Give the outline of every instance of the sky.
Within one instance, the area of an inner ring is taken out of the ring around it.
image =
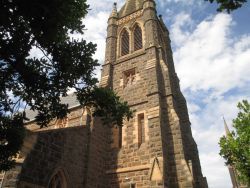
[[[230,14],[216,12],[216,4],[211,4],[202,0],[156,0],[157,6],[157,13],[162,15],[165,23],[170,32],[170,37],[172,42],[173,54],[177,75],[179,76],[181,89],[187,101],[192,129],[193,134],[198,146],[203,174],[207,177],[208,183],[210,188],[231,188],[232,186],[228,171],[224,164],[224,160],[219,156],[219,139],[224,133],[224,127],[222,118],[223,114],[231,129],[231,120],[237,116],[237,103],[244,99],[250,100],[250,20],[250,4],[249,2],[242,8]],[[97,50],[95,57],[103,64],[105,49],[105,44],[107,21],[109,15],[112,9],[113,0],[89,0],[90,8],[88,16],[83,20],[86,27],[84,38],[97,44]],[[125,2],[125,0],[116,0],[119,9]],[[96,72],[98,77],[100,76],[100,67]]]

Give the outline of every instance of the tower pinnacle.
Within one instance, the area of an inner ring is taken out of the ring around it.
[[[118,3],[114,2],[112,12],[110,16],[111,17],[117,17],[118,16],[117,9],[117,4]]]

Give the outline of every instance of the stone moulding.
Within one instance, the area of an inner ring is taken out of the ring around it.
[[[109,75],[105,76],[101,78],[100,86],[104,87],[108,85]]]
[[[131,20],[139,17],[142,16],[143,10],[139,10],[139,11],[133,13],[127,16],[122,18],[117,22],[119,26],[120,25],[128,22]]]
[[[35,184],[29,183],[24,181],[20,181],[18,185],[18,187],[23,188],[29,187],[36,188],[45,188],[47,187]]]
[[[113,64],[116,65],[127,61],[138,57],[146,54],[145,50],[144,49],[140,49],[142,50],[139,50],[127,55],[119,57],[115,63]]]
[[[155,157],[152,162],[149,175],[150,176],[150,180],[153,181],[159,181],[163,180],[163,158],[161,157]]]
[[[168,68],[166,64],[162,59],[160,62],[160,64],[162,67],[164,71],[168,71]]]
[[[147,170],[151,168],[151,165],[149,164],[144,165],[137,166],[122,168],[114,169],[106,171],[106,174],[111,174],[120,173],[124,173],[136,171]]]
[[[156,66],[156,59],[152,59],[152,60],[147,61],[146,66],[146,70],[153,68]]]
[[[158,105],[157,107],[151,108],[147,111],[148,119],[153,119],[151,118],[159,117],[160,112],[160,108]]]

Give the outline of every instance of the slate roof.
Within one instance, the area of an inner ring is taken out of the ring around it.
[[[143,0],[126,0],[126,3],[125,4],[121,9],[118,14],[119,16],[119,18],[126,16],[143,8]]]
[[[69,108],[75,107],[79,105],[79,103],[76,98],[76,96],[73,92],[72,94],[67,95],[69,96],[63,97],[61,99],[61,103],[64,104],[68,104],[69,106]],[[30,121],[34,120],[36,115],[37,115],[38,112],[36,111],[30,110],[26,110],[26,116]]]

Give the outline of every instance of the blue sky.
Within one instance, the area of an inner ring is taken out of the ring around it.
[[[162,14],[165,23],[169,30],[172,43],[175,64],[177,73],[180,79],[181,88],[187,100],[193,135],[198,145],[203,173],[207,178],[210,188],[230,188],[232,187],[228,171],[219,155],[219,150],[218,143],[219,139],[224,133],[222,115],[224,115],[230,127],[232,119],[237,115],[236,103],[244,99],[250,100],[250,28],[249,20],[250,12],[250,3],[248,3],[242,8],[230,14],[220,13],[216,13],[216,4],[212,5],[202,0],[156,0],[158,14]],[[87,30],[83,37],[98,44],[98,49],[95,56],[102,64],[104,59],[107,20],[112,8],[113,0],[88,0],[91,7],[89,14],[84,20]],[[118,8],[124,4],[125,0],[117,0]],[[100,76],[100,69],[97,69],[97,76]]]

